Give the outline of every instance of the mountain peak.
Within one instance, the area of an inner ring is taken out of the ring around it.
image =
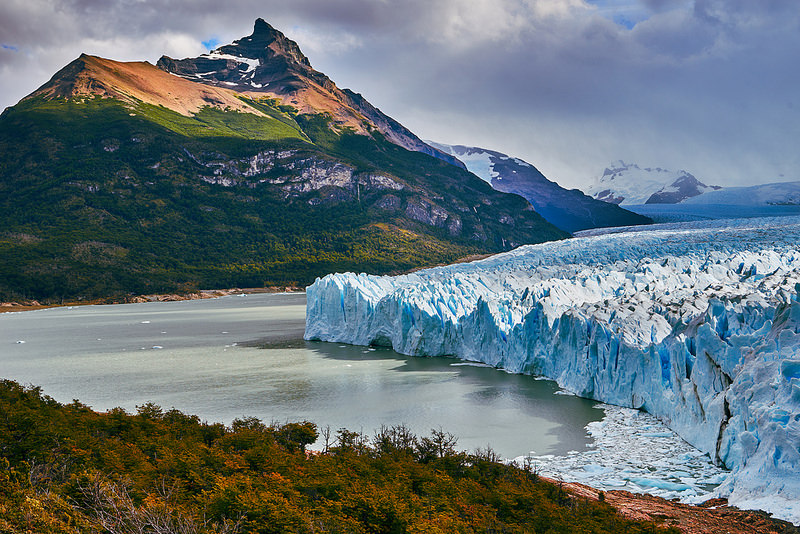
[[[272,32],[277,31],[273,27],[262,18],[258,17],[256,20],[254,26],[254,30],[253,35],[267,32]]]
[[[261,17],[255,21],[252,34],[217,48],[198,57],[179,60],[164,56],[158,60],[157,66],[163,70],[196,81],[213,85],[223,85],[243,90],[269,92],[281,94],[291,94],[308,86],[307,80],[313,79],[323,86],[327,79],[311,67],[309,61],[296,43],[274,28]]]
[[[255,20],[253,34],[235,41],[231,44],[220,47],[213,52],[220,54],[228,54],[239,57],[258,59],[262,65],[276,59],[283,58],[306,67],[310,67],[310,62],[300,49],[296,42],[288,38],[281,32],[261,18]]]
[[[634,163],[628,163],[618,160],[606,168],[601,176],[590,186],[586,190],[587,194],[599,200],[616,204],[629,205],[677,203],[717,187],[705,185],[689,172],[683,170],[675,172],[659,167],[642,167]]]
[[[427,145],[398,122],[384,114],[359,94],[340,89],[324,74],[313,69],[295,41],[290,39],[259,17],[255,22],[252,34],[195,58],[175,59],[164,56],[156,63],[160,69],[191,81],[224,88],[247,94],[266,95],[294,108],[301,114],[329,113],[336,128],[347,127],[358,133],[367,133],[376,128],[390,141],[409,150],[423,152],[463,168],[463,163]]]

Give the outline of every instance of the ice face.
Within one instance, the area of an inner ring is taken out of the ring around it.
[[[306,338],[364,345],[385,345],[407,355],[452,355],[517,372],[546,376],[578,395],[651,413],[695,447],[731,470],[718,491],[736,505],[758,507],[800,523],[800,279],[800,217],[674,224],[629,232],[609,233],[520,248],[476,262],[424,270],[409,275],[382,277],[348,273],[325,276],[307,289]]]

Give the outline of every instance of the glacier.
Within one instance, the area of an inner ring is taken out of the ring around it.
[[[800,226],[800,217],[701,221],[583,233],[572,239],[522,247],[478,261],[433,268],[398,276],[377,276],[349,273],[333,274],[318,280],[307,289],[306,339],[391,347],[405,355],[450,356],[488,364],[512,372],[547,377],[577,395],[650,413],[729,472],[715,492],[738,507],[761,509],[800,524]]]

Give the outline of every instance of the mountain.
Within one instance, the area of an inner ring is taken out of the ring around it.
[[[304,114],[326,112],[331,114],[334,124],[339,128],[352,128],[354,132],[365,133],[377,129],[390,141],[409,150],[426,153],[455,165],[463,167],[457,160],[427,145],[408,129],[373,106],[362,96],[347,89],[341,90],[324,74],[312,68],[308,59],[296,44],[259,17],[251,35],[197,57],[178,60],[163,55],[156,65],[167,72],[203,84],[231,89],[256,97],[268,95]]]
[[[731,187],[715,191],[710,191],[698,196],[685,200],[683,204],[704,205],[729,205],[752,206],[800,206],[800,181],[793,182],[780,182],[747,187]]]
[[[162,57],[159,68],[146,62],[124,63],[83,54],[57,73],[45,85],[0,115],[0,299],[31,298],[53,300],[192,290],[198,287],[257,287],[276,284],[306,284],[327,272],[348,270],[387,273],[503,250],[522,244],[564,238],[567,234],[542,219],[523,198],[498,192],[462,168],[455,159],[432,148],[355,94],[339,90],[328,78],[312,69],[298,47],[260,19],[252,35],[200,58],[177,61]],[[263,89],[245,91],[241,77]],[[218,60],[215,55],[233,55],[238,48],[243,55]],[[197,76],[184,73],[190,64],[198,67]]]
[[[568,190],[549,180],[532,165],[522,160],[495,151],[460,145],[448,145],[427,141],[428,144],[460,159],[470,171],[499,191],[517,194],[528,200],[537,212],[549,222],[570,233],[591,228],[647,224],[651,222],[648,218],[631,212],[612,204],[593,199],[576,189]]]
[[[587,194],[598,200],[619,205],[668,204],[673,204],[709,191],[721,189],[717,186],[708,186],[704,184],[691,174],[683,170],[675,172],[660,168],[641,168],[635,164],[627,164],[621,160],[612,164],[604,170],[603,174],[586,190]]]

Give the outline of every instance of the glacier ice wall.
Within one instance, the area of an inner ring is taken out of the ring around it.
[[[392,278],[339,273],[317,280],[307,291],[306,339],[389,346],[404,354],[432,356],[452,355],[522,373],[547,376],[578,395],[626,407],[642,409],[658,417],[690,443],[732,471],[718,491],[737,506],[763,509],[800,523],[800,217],[687,223],[575,238],[563,241],[523,247],[479,261],[430,269]]]

